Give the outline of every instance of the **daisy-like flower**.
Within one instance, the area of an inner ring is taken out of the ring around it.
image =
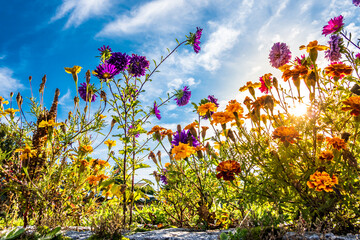
[[[213,112],[217,111],[217,107],[215,103],[210,102],[206,102],[208,103],[203,104],[198,107],[197,112],[198,112],[200,116],[204,116],[208,114],[206,113]]]
[[[111,79],[117,74],[117,70],[115,66],[111,64],[107,63],[105,63],[98,66],[97,67],[95,71],[94,69],[94,75],[100,79],[102,81],[108,81],[106,80]]]
[[[358,7],[360,7],[360,0],[353,0],[353,4]]]
[[[338,184],[338,179],[334,174],[331,178],[330,176],[327,172],[323,171],[323,172],[316,171],[315,173],[310,176],[310,181],[307,181],[307,186],[312,189],[313,188],[315,188],[316,191],[320,191],[331,192],[333,191],[333,187],[337,184]]]
[[[9,108],[4,111],[4,115],[9,114],[12,118],[14,116],[16,112],[19,112],[19,110],[11,108]]]
[[[359,116],[360,114],[360,96],[353,96],[342,102],[346,105],[348,106],[342,108],[342,110],[347,111],[351,110],[350,114],[354,116]]]
[[[334,138],[327,137],[326,139],[328,147],[329,146],[333,146],[331,147],[340,151],[342,149],[346,149],[346,144],[345,140],[337,137],[332,137]]]
[[[180,143],[187,144],[188,144],[194,147],[198,147],[200,144],[198,140],[190,133],[190,130],[187,130],[183,129],[179,134],[178,130],[173,136],[173,140],[171,142],[172,146],[179,146]]]
[[[227,106],[226,105],[225,111],[226,111],[235,115],[235,113],[238,117],[242,117],[242,114],[244,111],[243,107],[240,104],[240,103],[235,100],[231,100]]]
[[[185,44],[193,46],[195,53],[198,53],[200,50],[201,49],[199,45],[201,44],[200,40],[202,33],[202,29],[198,27],[197,26],[197,31],[195,33],[191,33],[190,31],[190,35],[191,36],[187,37],[187,43]]]
[[[276,128],[273,133],[273,139],[280,139],[281,142],[289,144],[289,143],[292,144],[296,142],[296,140],[298,140],[300,139],[300,135],[299,134],[295,129],[294,127],[288,127],[283,126]]]
[[[189,87],[187,86],[185,86],[183,90],[178,90],[175,95],[176,97],[175,99],[178,106],[185,106],[189,101],[191,97],[191,91],[189,91]]]
[[[186,144],[180,142],[178,146],[174,146],[171,151],[171,154],[174,155],[175,160],[180,160],[189,157],[193,154],[195,153],[195,148]]]
[[[116,140],[111,140],[109,139],[105,141],[104,144],[108,146],[108,148],[113,148],[111,147],[116,146]]]
[[[341,59],[341,54],[340,52],[341,48],[342,38],[337,35],[331,35],[330,37],[330,41],[328,42],[331,48],[326,51],[325,52],[325,57],[331,61],[331,62],[338,61]]]
[[[154,105],[154,109],[153,107],[152,113],[155,114],[156,118],[159,120],[161,120],[160,110],[159,110],[157,105],[155,101]]]
[[[261,84],[261,85],[259,89],[262,93],[268,94],[270,88],[271,90],[272,86],[271,85],[272,81],[271,74],[269,73],[270,74],[265,74],[265,75],[259,78],[259,80]]]
[[[318,45],[318,41],[316,40],[313,41],[308,43],[310,44],[306,45],[308,46],[302,45],[299,47],[299,50],[303,50],[306,49],[306,51],[310,53],[310,51],[314,50],[318,51],[322,51],[330,49],[329,48],[329,47],[322,45]]]
[[[220,172],[215,176],[219,179],[223,178],[223,180],[227,181],[231,181],[235,179],[235,173],[236,175],[240,174],[241,170],[240,164],[237,162],[233,160],[226,160],[228,161],[219,162],[221,163],[217,166],[216,171]]]
[[[322,151],[319,156],[319,159],[324,162],[329,162],[333,160],[334,156],[332,151],[324,150],[326,151]]]
[[[85,82],[83,83],[81,83],[79,89],[78,89],[80,96],[83,100],[87,102],[91,94],[91,102],[95,102],[97,95],[93,93],[96,91],[94,85],[90,84],[88,84]]]
[[[242,86],[239,90],[241,92],[245,92],[243,91],[249,90],[251,93],[250,89],[258,88],[261,87],[261,83],[253,83],[250,81],[249,81],[245,84],[247,85]]]
[[[110,64],[114,65],[116,67],[117,73],[123,72],[126,68],[127,70],[130,60],[130,56],[129,56],[125,53],[117,52],[115,52],[111,54],[111,56],[107,62]]]
[[[165,168],[170,168],[171,167],[171,163],[165,163],[164,167],[165,165]]]
[[[82,67],[78,66],[73,66],[72,68],[68,67],[66,67],[64,68],[66,73],[72,74],[74,81],[77,82],[78,78],[77,74],[81,71]]]
[[[43,120],[39,123],[38,127],[40,128],[53,127],[55,127],[61,125],[63,125],[63,123],[57,123],[53,120],[51,119],[48,121]]]
[[[278,68],[286,64],[290,61],[291,57],[291,52],[286,44],[278,42],[279,43],[275,43],[272,47],[269,56],[270,62],[273,67]]]
[[[329,19],[328,25],[324,26],[322,32],[323,35],[327,36],[329,34],[335,33],[341,30],[344,25],[343,20],[343,16],[341,15],[339,16],[334,18],[330,20]]]
[[[35,156],[37,151],[32,149],[31,148],[31,147],[26,144],[25,147],[26,148],[21,149],[17,149],[16,148],[15,153],[19,152],[21,153],[20,158],[22,160],[26,160]]]
[[[332,63],[324,69],[326,75],[330,76],[331,78],[340,79],[346,76],[351,74],[353,70],[351,66],[347,66],[347,65],[341,62],[334,62]]]
[[[149,61],[147,61],[145,56],[139,56],[133,53],[129,61],[128,73],[136,77],[144,76],[147,68],[149,67]]]

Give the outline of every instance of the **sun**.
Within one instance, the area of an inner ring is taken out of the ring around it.
[[[295,103],[295,105],[294,105],[288,109],[290,114],[295,116],[298,117],[299,117],[306,114],[307,112],[308,106],[306,104],[302,103]]]

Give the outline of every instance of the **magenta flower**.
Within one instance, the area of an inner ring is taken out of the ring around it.
[[[197,29],[196,33],[191,33],[190,31],[190,35],[191,36],[187,37],[187,43],[185,44],[193,46],[195,53],[198,53],[201,49],[199,45],[201,44],[200,40],[202,33],[202,28],[197,27]]]
[[[78,87],[78,91],[80,95],[80,96],[83,100],[87,102],[88,100],[89,94],[92,90],[93,94],[91,98],[91,102],[94,102],[96,99],[97,95],[93,93],[97,92],[92,84],[87,85],[87,83],[85,82],[83,83],[81,83],[79,89]]]
[[[269,90],[269,89],[266,85],[264,79],[263,81],[263,77],[260,77],[259,80],[261,84],[260,88],[259,88],[262,93],[268,94]],[[270,83],[271,81],[271,76],[267,76],[270,78]],[[273,86],[270,86],[270,90],[272,87]]]
[[[111,56],[107,62],[110,64],[114,65],[116,67],[118,74],[126,69],[127,69],[130,60],[130,56],[129,56],[125,53],[117,52],[113,52]]]
[[[357,53],[355,56],[356,59],[360,59],[360,53]]]
[[[112,51],[110,47],[108,46],[110,45],[106,46],[104,45],[101,47],[97,49],[100,51],[101,55],[102,54],[107,51],[107,52],[111,52]]]
[[[100,57],[104,63],[105,61],[106,63],[106,59],[107,60],[111,57],[111,53],[112,51],[110,47],[108,46],[103,45],[100,49],[99,47],[98,49],[100,52]]]
[[[155,101],[154,105],[154,109],[153,107],[152,113],[156,115],[154,116],[156,116],[158,120],[161,120],[161,117],[160,112],[156,103]]]
[[[147,61],[145,56],[139,56],[135,54],[132,54],[132,57],[130,58],[128,72],[136,77],[144,76],[147,68],[149,67],[149,61]]]
[[[105,63],[98,66],[97,67],[95,71],[94,69],[95,74],[93,74],[101,80],[105,80],[111,79],[117,74],[117,70],[115,66],[111,64],[107,63]]]
[[[133,133],[135,137],[136,138],[137,138],[141,135],[137,132],[133,132]],[[134,129],[133,125],[130,125],[129,127],[129,131],[134,131],[135,127]]]
[[[176,98],[175,99],[178,106],[184,106],[184,105],[188,104],[189,101],[191,97],[191,91],[189,91],[189,87],[187,86],[185,86],[183,90],[176,91],[178,92],[175,94]]]
[[[278,68],[286,64],[290,61],[291,57],[291,52],[286,44],[278,42],[279,43],[275,43],[272,47],[269,56],[270,62],[273,67]]]
[[[322,32],[323,35],[328,36],[326,35],[331,34],[340,31],[344,24],[343,21],[343,16],[341,15],[339,16],[334,18],[330,20],[329,19],[328,25],[324,26]]]
[[[360,7],[360,0],[353,0],[353,4],[358,7]]]
[[[172,146],[178,146],[180,142],[185,144],[192,143],[190,144],[194,147],[200,146],[200,144],[198,140],[190,133],[190,130],[187,130],[183,129],[179,134],[178,130],[177,132],[173,134],[173,139],[171,142]]]
[[[330,46],[330,49],[325,51],[325,57],[331,61],[331,62],[338,61],[341,59],[341,52],[340,54],[341,47],[342,38],[337,35],[331,35],[330,37],[330,41],[328,42]]]

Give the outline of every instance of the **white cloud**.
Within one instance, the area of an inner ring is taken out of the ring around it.
[[[111,9],[111,5],[117,1],[103,0],[63,0],[63,3],[57,8],[55,16],[52,17],[50,21],[52,22],[62,18],[69,14],[69,17],[65,26],[67,28],[71,26],[75,26],[76,27],[91,17],[102,15],[107,13]]]
[[[173,91],[171,90],[176,90],[181,88],[183,86],[189,86],[189,87],[198,85],[201,81],[196,82],[194,78],[191,77],[185,80],[180,79],[182,78],[176,78],[167,84],[168,88],[169,88],[169,92]]]
[[[0,70],[0,95],[3,96],[8,96],[10,92],[14,92],[14,93],[20,89],[24,88],[24,87],[20,82],[20,81],[12,77],[14,71],[6,67],[1,67]]]
[[[71,100],[71,93],[70,89],[68,89],[65,95],[61,96],[59,99],[59,100],[58,104],[60,105],[67,106],[69,101]]]
[[[0,55],[0,60],[5,59],[6,55]]]
[[[156,30],[157,31],[165,31],[173,30],[190,21],[194,21],[197,15],[196,13],[202,8],[207,5],[208,0],[200,0],[196,1],[186,0],[156,0],[143,4],[139,7],[134,7],[128,14],[124,14],[120,16],[114,21],[107,24],[96,36],[117,36],[125,34],[131,34]]]

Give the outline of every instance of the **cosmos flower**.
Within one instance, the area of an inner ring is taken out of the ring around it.
[[[235,179],[235,174],[240,174],[241,170],[240,164],[237,162],[233,160],[226,160],[228,161],[219,162],[221,163],[217,166],[216,171],[220,172],[215,176],[219,179],[223,178],[223,180],[227,181],[231,181]]]
[[[187,86],[185,86],[183,90],[180,90],[175,94],[176,98],[175,99],[178,106],[185,106],[189,101],[191,97],[191,91],[189,91],[189,87]]]
[[[147,61],[145,56],[139,56],[133,53],[129,61],[129,66],[128,70],[129,74],[131,74],[135,77],[137,77],[144,76],[147,68],[149,67],[149,61]]]
[[[160,112],[156,103],[155,101],[154,105],[154,109],[153,107],[152,113],[156,115],[154,116],[156,116],[158,120],[161,120],[161,117]]]
[[[330,46],[330,50],[329,48],[326,52],[325,50],[325,57],[331,61],[331,62],[338,61],[341,59],[341,52],[340,54],[342,38],[337,35],[331,35],[330,37],[330,41],[328,42]]]
[[[349,75],[351,74],[353,70],[351,66],[347,66],[347,65],[341,62],[332,62],[331,64],[324,69],[326,75],[330,76],[331,78],[335,78],[340,79],[347,75]]]
[[[340,151],[342,149],[346,149],[346,144],[345,140],[337,137],[332,137],[334,138],[327,137],[326,139],[328,147],[329,146],[333,146],[331,147]]]
[[[92,91],[91,102],[95,102],[97,95],[93,93],[95,92],[94,85],[90,84],[88,84],[85,82],[83,83],[81,83],[79,89],[78,89],[80,96],[84,101],[88,101],[88,100],[90,93]]]
[[[201,49],[199,45],[201,44],[200,40],[202,33],[202,29],[198,27],[196,33],[191,33],[190,31],[190,35],[191,36],[187,37],[187,43],[185,44],[193,46],[195,53],[198,53],[200,50]]]
[[[127,70],[130,60],[130,56],[129,56],[125,53],[117,52],[113,52],[111,56],[107,62],[115,66],[117,70],[117,73],[123,72],[126,68]]]
[[[360,0],[353,0],[353,4],[358,7],[360,7]]]
[[[180,160],[189,157],[193,154],[195,153],[195,148],[186,144],[180,142],[178,146],[174,146],[171,151],[171,154],[174,155],[175,160]]]
[[[270,62],[273,67],[278,68],[286,64],[290,61],[291,57],[291,52],[286,44],[278,42],[279,43],[275,43],[272,47],[269,56]]]
[[[328,25],[324,26],[323,29],[322,34],[326,36],[329,34],[331,34],[340,31],[344,24],[343,21],[343,16],[341,15],[339,16],[334,18],[330,20],[329,19]]]
[[[301,138],[299,134],[295,129],[294,127],[288,127],[282,126],[277,128],[276,128],[273,133],[273,139],[280,139],[281,142],[293,144],[294,143]]]
[[[316,191],[320,191],[324,190],[326,192],[332,192],[333,190],[333,188],[331,188],[337,184],[338,184],[338,179],[334,174],[331,178],[330,176],[327,172],[323,171],[323,172],[316,171],[315,173],[310,176],[310,181],[307,181],[307,186],[310,188],[315,188]]]
[[[100,79],[102,81],[107,81],[108,79],[112,79],[118,72],[115,66],[111,64],[107,63],[105,63],[98,66],[97,67],[95,71],[94,69],[94,75]]]
[[[181,143],[188,144],[194,147],[196,147],[200,145],[199,141],[190,133],[190,130],[187,130],[183,129],[179,134],[178,130],[173,136],[173,141],[172,139],[171,143],[173,146],[177,146]]]
[[[360,96],[352,96],[353,97],[349,97],[347,100],[343,101],[344,104],[349,106],[347,106],[342,108],[343,111],[347,111],[351,110],[350,114],[354,116],[359,116],[360,114]]]

